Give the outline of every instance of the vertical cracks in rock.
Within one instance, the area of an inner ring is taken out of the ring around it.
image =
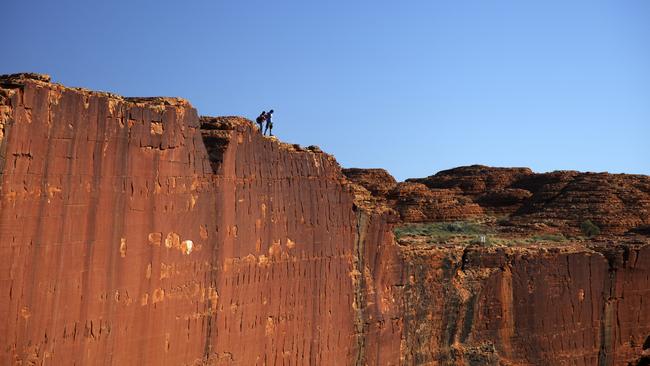
[[[354,364],[357,366],[365,365],[365,322],[364,315],[365,293],[366,285],[364,275],[364,248],[368,216],[357,208],[356,217],[356,229],[354,245],[353,280],[354,294],[354,304],[353,308],[355,312],[355,317],[354,322],[356,334],[356,342],[357,350]]]
[[[608,276],[605,277],[605,283],[603,287],[603,308],[601,317],[600,336],[600,348],[598,356],[598,366],[608,366],[612,364],[613,347],[612,330],[612,318],[614,314],[615,304],[615,292],[616,274],[615,261],[607,255],[604,255],[608,262]]]

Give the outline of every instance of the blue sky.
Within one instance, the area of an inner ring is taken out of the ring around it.
[[[4,37],[0,60],[0,73],[31,71],[51,74],[56,82],[134,96],[170,95],[188,98],[201,114],[256,116],[261,110],[275,108],[275,131],[283,140],[304,145],[314,144],[335,155],[344,167],[384,167],[399,179],[426,176],[446,168],[477,163],[498,166],[528,166],[539,172],[563,169],[650,174],[650,2],[645,0],[536,1],[506,0],[322,1],[289,0],[285,1],[49,1],[9,0],[2,5]]]

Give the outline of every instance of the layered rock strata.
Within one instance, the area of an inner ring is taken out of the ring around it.
[[[604,234],[615,235],[650,232],[650,176],[600,173],[583,173],[572,171],[559,171],[548,173],[533,173],[529,168],[497,168],[475,165],[447,170],[425,178],[409,179],[405,182],[387,184],[395,180],[387,174],[377,175],[374,170],[350,169],[343,170],[349,179],[369,190],[375,196],[385,201],[401,214],[401,220],[405,222],[449,221],[480,217],[487,214],[508,218],[511,224],[521,226],[540,223],[552,226],[567,234],[578,235],[581,222],[589,220],[596,224]]]
[[[423,222],[460,220],[479,216],[484,213],[483,209],[469,198],[458,194],[454,189],[431,189],[421,183],[409,182],[403,182],[397,183],[394,178],[383,169],[355,169],[343,169],[343,174],[353,182],[365,188],[376,200],[385,204],[397,211],[402,222]]]

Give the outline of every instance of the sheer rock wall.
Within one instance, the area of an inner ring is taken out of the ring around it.
[[[354,300],[353,266],[355,255],[356,218],[353,208],[353,196],[347,186],[343,184],[340,168],[334,159],[329,155],[278,142],[274,139],[263,137],[249,121],[235,117],[202,119],[203,134],[213,164],[217,219],[210,229],[215,233],[215,244],[212,250],[213,286],[219,291],[214,313],[209,316],[210,327],[208,363],[267,364],[299,363],[304,364],[351,364],[357,359]]]
[[[477,365],[626,365],[642,354],[642,344],[650,334],[650,306],[645,301],[650,295],[648,272],[650,268],[650,245],[631,248],[627,246],[609,247],[601,253],[602,248],[587,249],[579,247],[558,249],[532,248],[483,249],[479,248],[408,249],[403,251],[404,306],[402,311],[405,345],[402,355],[405,364]]]
[[[233,119],[200,121],[194,109],[184,100],[165,98],[124,98],[110,94],[63,87],[31,75],[0,78],[3,134],[2,147],[2,182],[0,296],[0,364],[40,362],[62,364],[270,364],[290,362],[330,364],[334,362],[354,363],[357,358],[353,274],[357,228],[352,196],[333,157],[261,137],[248,121]]]
[[[215,189],[195,110],[186,101],[169,98],[129,99],[105,93],[67,88],[28,76],[0,78],[0,93],[4,112],[3,123],[0,228],[0,364],[182,364],[202,356],[209,331],[205,319],[217,290],[212,283],[212,250],[216,239],[213,231],[217,217]]]

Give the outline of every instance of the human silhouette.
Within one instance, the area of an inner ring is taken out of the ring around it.
[[[263,129],[263,125],[265,120],[266,120],[266,113],[267,112],[263,111],[262,112],[256,119],[256,123],[258,124],[260,133],[262,133]]]
[[[274,110],[271,109],[270,111],[266,113],[266,124],[264,132],[264,135],[266,135],[266,131],[268,130],[269,132],[269,136],[273,136],[272,131],[273,126],[272,119],[272,115],[274,111]]]

